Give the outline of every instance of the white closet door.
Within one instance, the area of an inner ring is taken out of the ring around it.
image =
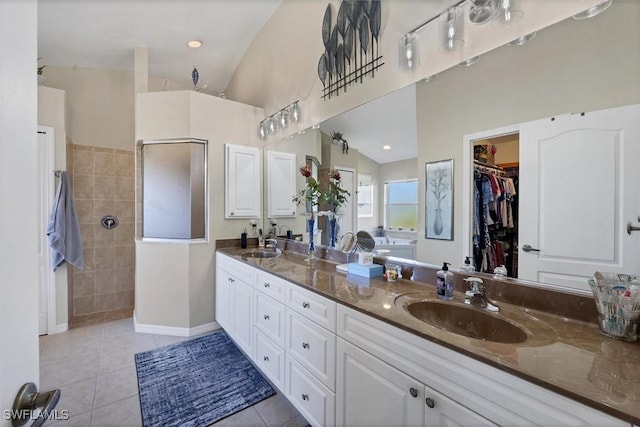
[[[627,233],[627,223],[637,225],[640,212],[640,168],[637,163],[640,158],[640,106],[634,105],[582,114],[573,114],[522,124],[520,136],[519,277],[590,292],[587,280],[595,271],[619,272],[640,275],[640,232]]]

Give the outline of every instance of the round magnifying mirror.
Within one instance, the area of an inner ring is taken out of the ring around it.
[[[358,250],[366,252],[372,252],[375,246],[375,241],[369,233],[365,231],[357,231],[357,241],[356,246]]]
[[[350,231],[343,234],[338,243],[338,249],[342,252],[346,254],[351,252],[356,244],[357,239],[355,234]]]

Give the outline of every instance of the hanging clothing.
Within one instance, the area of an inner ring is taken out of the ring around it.
[[[80,227],[70,184],[69,184],[66,172],[62,171],[60,174],[60,178],[46,233],[49,241],[49,245],[52,249],[52,265],[54,271],[66,261],[78,268],[83,269],[84,267],[83,248]]]

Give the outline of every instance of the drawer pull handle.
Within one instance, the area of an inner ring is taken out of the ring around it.
[[[269,320],[270,318],[270,316],[265,314],[263,317],[264,317],[264,320]]]
[[[229,277],[228,276],[228,280],[230,283],[234,283],[235,281],[233,278]]]
[[[302,346],[305,349],[309,349],[310,345],[309,347],[309,343],[304,342],[303,341]]]
[[[269,357],[268,356],[264,356],[263,358],[265,362],[268,362],[269,361]]]
[[[302,399],[306,401],[310,400],[309,399],[309,396],[306,394],[302,394]]]
[[[266,288],[270,288],[270,283],[266,282],[264,284],[265,289]]]
[[[307,302],[303,302],[302,304],[303,308],[307,309],[308,307],[309,309],[310,304]]]
[[[426,398],[426,404],[429,408],[433,408],[435,407],[435,403],[433,399],[429,398]]]
[[[418,393],[417,389],[416,389],[412,387],[411,387],[409,391],[412,397],[416,398],[418,394]]]

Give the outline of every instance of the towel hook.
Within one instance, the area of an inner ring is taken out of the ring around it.
[[[111,215],[105,215],[100,221],[102,226],[107,229],[111,229],[115,228],[118,224],[119,222],[117,216]]]

